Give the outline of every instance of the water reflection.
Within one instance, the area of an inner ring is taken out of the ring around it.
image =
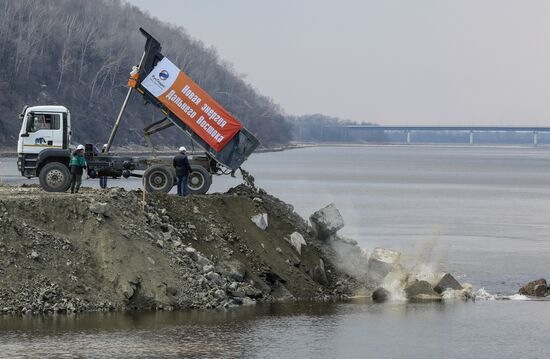
[[[23,317],[0,316],[0,357],[190,357],[205,358],[244,357],[279,358],[283,357],[308,358],[365,357],[368,352],[374,357],[449,357],[449,350],[458,355],[469,357],[472,343],[484,349],[499,350],[505,348],[511,353],[518,354],[522,350],[530,350],[528,344],[538,340],[543,341],[550,326],[550,311],[546,310],[543,302],[495,301],[478,303],[457,301],[450,303],[407,304],[402,302],[378,303],[314,303],[263,305],[226,311],[213,311],[128,313],[106,313],[63,316]],[[499,340],[501,347],[478,340],[488,337]],[[525,346],[520,342],[517,348],[508,348],[508,343],[525,340]],[[508,313],[515,313],[514,320],[504,321]],[[550,350],[544,347],[541,352],[550,354]]]

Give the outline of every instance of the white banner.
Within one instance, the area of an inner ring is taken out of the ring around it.
[[[162,96],[173,84],[178,76],[180,72],[179,68],[171,62],[168,58],[164,57],[161,61],[157,63],[153,70],[140,84],[149,91],[153,96],[158,97]]]

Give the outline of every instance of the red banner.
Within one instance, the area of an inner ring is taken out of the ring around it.
[[[229,113],[184,73],[166,58],[163,58],[141,84],[154,95],[171,111],[216,151],[220,152],[223,148],[242,128],[242,124]]]

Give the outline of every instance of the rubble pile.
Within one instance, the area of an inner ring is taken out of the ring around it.
[[[294,208],[250,184],[231,188],[227,193],[193,196],[184,198],[163,194],[146,194],[146,207],[142,207],[143,192],[119,189],[95,190],[84,188],[77,196],[66,193],[47,193],[34,186],[0,186],[0,313],[27,314],[125,310],[172,310],[218,308],[297,300],[345,300],[361,293],[378,303],[394,299],[420,302],[473,297],[471,285],[459,283],[450,273],[442,273],[428,280],[403,267],[401,253],[386,248],[376,248],[369,254],[353,240],[337,234],[345,223],[334,203],[314,213],[309,223],[294,212]],[[520,290],[520,294],[536,297],[549,296],[549,288],[544,278],[527,284]]]
[[[335,268],[327,258],[334,256],[332,249],[316,239],[310,226],[294,212],[292,207],[260,190],[242,185],[226,193],[182,198],[163,194],[147,194],[145,210],[141,209],[142,192],[119,189],[95,190],[84,188],[81,194],[47,193],[36,187],[0,186],[0,313],[65,313],[89,311],[138,310],[150,309],[165,310],[200,308],[227,308],[264,302],[295,300],[324,300],[349,298],[358,284],[354,279]]]

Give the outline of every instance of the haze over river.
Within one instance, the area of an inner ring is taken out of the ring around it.
[[[253,155],[243,166],[255,176],[257,185],[294,206],[297,212],[306,218],[314,211],[334,201],[347,223],[341,233],[356,240],[369,251],[378,246],[401,251],[409,264],[450,271],[462,282],[468,282],[493,294],[512,295],[524,282],[542,277],[550,280],[550,148],[504,147],[357,146],[353,147],[319,147]],[[0,357],[34,356],[133,357],[163,357],[356,358],[426,358],[435,357],[486,358],[550,357],[550,301],[498,300],[473,302],[454,301],[443,304],[406,304],[398,302],[375,304],[366,302],[261,306],[221,312],[118,314],[99,314],[34,318],[0,317]],[[1,158],[0,174],[2,182],[12,184],[38,182],[22,179],[16,172],[14,159]],[[240,181],[225,177],[214,177],[213,191],[224,191]],[[134,188],[140,185],[140,180],[110,180],[108,185]],[[87,180],[82,185],[97,187],[97,181]]]

